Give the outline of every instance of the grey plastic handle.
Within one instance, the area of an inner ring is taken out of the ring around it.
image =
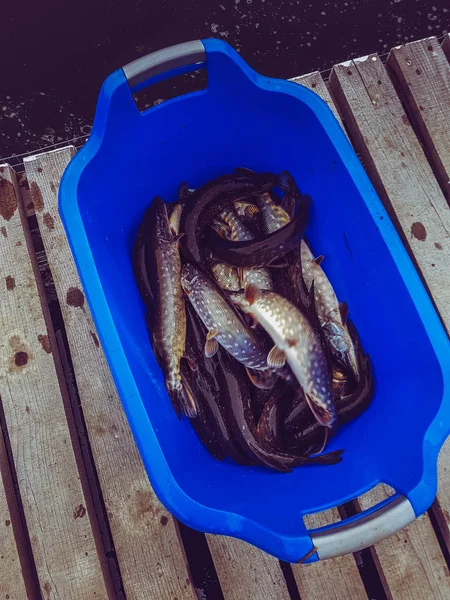
[[[205,61],[206,55],[205,47],[199,39],[195,41],[187,42],[172,46],[155,52],[142,57],[122,67],[130,88],[133,88],[149,79],[166,71],[193,64],[201,63]]]
[[[410,502],[405,496],[400,495],[380,508],[357,520],[337,526],[331,529],[317,532],[311,535],[318,557],[322,560],[339,556],[361,550],[377,543],[389,536],[399,531],[413,522],[416,518],[414,511]]]

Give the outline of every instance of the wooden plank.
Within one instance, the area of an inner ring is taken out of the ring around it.
[[[45,599],[61,598],[77,600],[97,598],[106,599],[108,594],[99,559],[90,520],[92,516],[83,491],[58,380],[31,260],[34,260],[30,240],[26,239],[22,225],[24,214],[19,197],[19,190],[14,173],[9,167],[3,165],[0,169],[0,263],[2,267],[2,284],[0,290],[0,391],[25,515],[42,594]]]
[[[0,599],[8,598],[11,600],[22,600],[27,598],[27,592],[21,565],[18,545],[13,528],[19,528],[20,524],[12,513],[8,504],[7,495],[7,489],[10,494],[14,495],[12,480],[4,443],[2,431],[0,429],[0,547]],[[37,599],[37,595],[33,597]]]
[[[362,155],[374,185],[387,207],[395,212],[405,243],[414,257],[439,311],[446,328],[450,332],[450,287],[447,283],[450,254],[450,211],[420,144],[411,126],[382,63],[375,54],[362,61],[355,61],[335,66],[331,76],[332,88],[345,118],[357,149]]]
[[[321,598],[358,600],[368,598],[353,555],[347,555],[336,559],[307,565],[292,565],[293,571],[301,596],[302,600],[315,600]],[[342,126],[341,120],[329,91],[320,73],[316,72],[298,77],[291,80],[310,89],[319,95],[328,105]],[[338,510],[334,509],[325,512],[309,515],[306,520],[308,528],[319,528],[337,522],[341,520]]]
[[[450,257],[450,210],[408,120],[382,63],[375,54],[367,57],[335,66],[330,79],[334,95],[346,122],[357,150],[361,153],[376,188],[386,205],[394,211],[406,243],[414,256],[437,305],[448,331],[450,327],[450,288],[447,284],[448,270],[447,264]],[[450,594],[450,581],[446,574],[447,568],[429,519],[424,515],[405,531],[389,538],[377,546],[377,553],[393,599],[420,598],[447,598]],[[386,497],[386,490],[376,489],[377,498],[369,497],[371,505]]]
[[[290,81],[301,84],[317,94],[325,101],[343,128],[343,123],[332,98],[329,90],[319,71],[293,78]]]
[[[83,290],[58,211],[57,197],[61,175],[76,149],[68,147],[27,159],[25,165],[38,222],[64,320],[75,375],[92,451],[105,504],[127,599],[160,598],[194,598],[194,593],[190,582],[183,549],[178,537],[174,521],[157,499],[151,487],[121,404],[88,307],[84,300]],[[69,290],[76,290],[81,302],[67,302]]]
[[[208,535],[207,538],[224,596],[228,600],[240,600],[247,598],[254,600],[291,600],[279,561],[258,549],[240,540],[221,536]]]
[[[419,131],[438,179],[446,197],[450,201],[450,65],[436,37],[432,37],[395,48],[391,51],[388,62],[400,84],[409,111],[409,115]]]

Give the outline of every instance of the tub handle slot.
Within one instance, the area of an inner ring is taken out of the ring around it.
[[[198,68],[204,64],[206,59],[206,53],[204,45],[201,40],[196,40],[175,45],[149,54],[139,58],[129,63],[122,68],[131,90],[141,87],[148,81],[168,71],[176,71],[190,65],[198,65]]]
[[[417,518],[409,499],[402,495],[397,495],[380,506],[369,510],[354,518],[346,520],[321,530],[316,530],[310,535],[319,559],[323,560],[358,551],[380,542],[387,537],[399,531],[413,522]]]

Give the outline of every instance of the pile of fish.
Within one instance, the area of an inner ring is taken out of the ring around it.
[[[199,438],[213,456],[220,460],[228,458],[245,465],[260,465],[286,472],[299,465],[310,464],[331,465],[342,460],[342,450],[324,453],[327,442],[340,426],[359,415],[369,404],[374,393],[370,357],[364,353],[355,327],[347,317],[347,305],[339,301],[321,265],[324,256],[316,256],[304,239],[311,199],[300,192],[292,176],[286,170],[279,175],[236,169],[235,173],[222,176],[194,190],[185,183],[180,186],[177,203],[167,204],[158,196],[153,199],[139,227],[133,253],[133,266],[137,283],[148,312],[148,326],[155,356],[164,374],[167,391],[176,412],[189,418]]]

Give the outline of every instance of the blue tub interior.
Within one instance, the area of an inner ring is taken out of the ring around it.
[[[437,450],[447,432],[448,422],[431,436],[431,429],[445,397],[442,350],[448,351],[447,340],[428,298],[380,202],[331,111],[315,94],[296,84],[266,79],[253,73],[228,47],[208,40],[208,87],[139,113],[121,71],[112,74],[102,88],[92,138],[70,166],[61,190],[61,209],[90,304],[131,425],[155,489],[170,510],[193,527],[242,536],[277,555],[292,560],[288,540],[306,536],[301,515],[342,503],[382,481],[410,497],[417,515],[431,503],[435,490]],[[131,254],[135,234],[144,211],[156,194],[168,201],[175,200],[179,183],[186,180],[193,188],[218,175],[232,171],[236,165],[277,172],[287,168],[294,176],[302,192],[309,194],[313,201],[307,235],[315,252],[326,256],[323,266],[341,299],[348,302],[351,317],[373,362],[377,390],[372,405],[361,417],[342,428],[329,445],[330,449],[345,448],[344,462],[330,468],[300,468],[287,475],[217,461],[206,452],[186,419],[178,421],[167,396],[160,370],[151,351],[144,319],[144,308],[132,275]],[[243,522],[251,523],[259,534],[243,533]],[[133,390],[126,384],[134,379]]]

